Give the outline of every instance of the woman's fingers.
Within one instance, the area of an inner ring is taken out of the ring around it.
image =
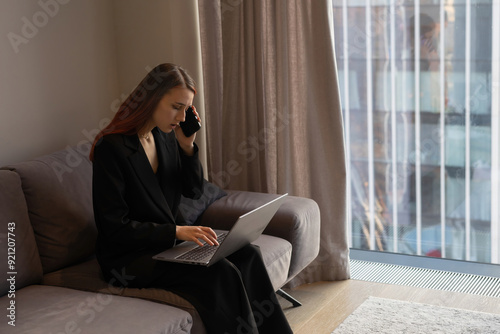
[[[218,245],[216,233],[212,229],[208,227],[200,226],[177,226],[177,230],[176,235],[178,239],[183,240],[189,241],[193,241],[199,245],[203,247],[203,241],[212,246],[214,245]]]
[[[217,235],[216,234],[211,228],[207,227],[200,227],[203,232],[202,236],[202,239],[210,245],[218,245],[217,239]]]
[[[200,122],[201,120],[201,119],[197,111],[195,106],[194,105],[190,106],[193,108],[193,111],[196,116],[197,117]]]
[[[202,229],[215,239],[217,239],[217,234],[209,227],[201,227]]]

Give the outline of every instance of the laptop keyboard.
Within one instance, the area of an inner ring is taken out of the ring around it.
[[[218,248],[218,246],[210,246],[206,244],[203,246],[199,246],[177,257],[177,259],[192,261],[200,261],[206,258],[210,258],[215,253]],[[227,233],[222,233],[217,237],[217,241],[220,245],[224,239],[226,237]]]

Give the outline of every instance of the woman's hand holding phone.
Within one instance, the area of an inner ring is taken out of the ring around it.
[[[196,132],[201,129],[201,125],[199,116],[194,107],[195,106],[191,106],[186,110],[185,115],[185,121],[180,123],[181,128],[183,132],[186,137],[190,137]]]
[[[178,142],[187,155],[192,155],[193,151],[195,136],[196,132],[201,129],[201,123],[199,115],[196,110],[194,106],[189,106],[185,113],[185,122],[180,122],[179,126],[176,130],[176,135]]]

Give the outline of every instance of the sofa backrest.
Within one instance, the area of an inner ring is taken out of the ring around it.
[[[28,285],[39,283],[42,278],[42,267],[32,227],[29,220],[26,202],[21,187],[21,181],[19,175],[13,172],[4,170],[0,170],[0,264],[0,296],[4,295]]]
[[[17,173],[21,179],[22,188],[26,201],[30,221],[33,228],[44,273],[48,273],[81,261],[89,257],[94,253],[97,234],[93,216],[92,195],[92,167],[88,157],[90,143],[86,143],[50,154],[30,161],[15,164],[3,167]]]

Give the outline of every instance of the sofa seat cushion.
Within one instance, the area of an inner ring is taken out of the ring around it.
[[[144,299],[149,299],[173,305],[186,310],[191,310],[195,308],[184,299],[168,291],[160,289],[149,289],[127,288],[117,287],[104,280],[97,260],[94,259],[83,263],[69,267],[44,275],[43,279],[41,284],[55,286],[64,287],[93,292],[97,292],[122,296],[127,297],[140,297]],[[117,280],[127,285],[126,276],[120,276],[121,273],[117,273]],[[152,293],[147,291],[150,290],[159,290],[158,293]]]
[[[124,296],[140,297],[165,303],[190,311],[194,309],[192,305],[184,299],[168,291],[160,289],[119,288],[105,281],[101,273],[98,263],[96,259],[92,260],[72,266],[44,275],[41,285],[47,285],[65,287],[81,290],[114,294]],[[285,283],[286,279],[292,251],[292,247],[290,243],[283,239],[266,235],[262,235],[253,243],[260,247],[264,262],[276,291]],[[116,277],[122,284],[126,284],[126,277]],[[159,290],[157,291],[146,291],[148,290]]]
[[[161,289],[155,289],[151,288],[147,289],[129,288],[116,287],[104,280],[97,260],[95,259],[83,263],[69,267],[44,275],[43,279],[41,284],[53,286],[62,287],[92,292],[98,292],[104,294],[111,294],[126,297],[133,297],[152,301],[170,305],[189,313],[193,321],[193,327],[191,333],[206,333],[204,326],[199,315],[194,307],[187,301],[183,298],[171,292]],[[124,284],[127,284],[126,276],[116,278]],[[120,276],[121,272],[116,275]]]
[[[47,285],[71,288],[81,290],[113,294],[126,297],[135,297],[171,305],[181,309],[190,313],[193,319],[193,333],[204,333],[204,328],[200,316],[194,307],[187,301],[183,298],[171,292],[161,289],[118,288],[110,284],[103,279],[97,260],[94,259],[83,263],[69,267],[44,275],[42,284]],[[262,235],[253,243],[260,246],[264,261],[272,282],[276,290],[282,286],[286,281],[291,257],[292,247],[290,243],[283,239],[266,235]],[[126,284],[126,279],[117,278]]]
[[[64,288],[48,286],[31,285],[16,292],[16,318],[15,327],[11,327],[6,321],[0,322],[0,333],[7,333],[14,329],[20,333],[159,333],[191,333],[192,319],[188,312],[169,306],[134,298],[127,298],[106,294],[87,292]],[[5,296],[0,299],[3,310],[9,299]]]

